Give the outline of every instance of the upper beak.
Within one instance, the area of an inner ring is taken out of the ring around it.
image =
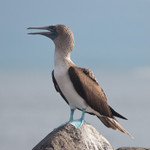
[[[49,30],[48,29],[48,26],[44,26],[46,27],[30,27],[26,29],[35,29],[48,30],[49,31],[47,32],[33,32],[27,34],[33,34],[31,35],[38,34],[39,34],[47,36],[51,34],[51,31]]]

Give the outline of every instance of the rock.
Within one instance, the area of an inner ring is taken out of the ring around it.
[[[50,133],[39,143],[32,149],[35,150],[114,150],[113,148],[107,140],[92,126],[84,122],[82,126],[78,129],[77,129],[73,126],[71,124],[67,124],[63,126],[56,129]]]
[[[136,147],[122,147],[117,149],[118,150],[150,150],[150,148],[146,148]]]

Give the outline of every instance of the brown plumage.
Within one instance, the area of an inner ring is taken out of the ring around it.
[[[84,98],[88,105],[97,112],[100,114],[96,116],[104,123],[104,125],[115,130],[117,130],[117,129],[126,134],[132,137],[117,121],[115,117],[116,116],[123,119],[127,120],[127,119],[112,109],[107,103],[107,99],[105,93],[104,93],[102,88],[99,85],[95,77],[91,71],[89,69],[76,67],[70,67],[68,71],[69,73],[70,78],[73,83],[74,87],[80,96]]]

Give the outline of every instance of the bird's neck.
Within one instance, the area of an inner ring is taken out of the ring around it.
[[[70,58],[70,55],[74,47],[74,41],[73,36],[69,36],[66,38],[57,38],[54,40],[55,46],[54,61],[55,69],[56,67],[59,68],[68,67],[71,61],[71,64],[73,64]]]
[[[72,50],[66,50],[60,49],[56,47],[55,46],[54,60],[54,62],[55,68],[61,66],[67,67],[71,64],[73,64],[73,62],[72,62],[70,57],[71,51]]]

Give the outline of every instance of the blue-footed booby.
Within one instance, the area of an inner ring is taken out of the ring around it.
[[[126,120],[126,118],[121,115],[114,110],[113,108],[108,105],[106,96],[99,84],[94,75],[89,69],[80,67],[74,64],[70,57],[70,55],[74,47],[74,37],[72,31],[67,27],[65,25],[57,24],[58,25],[54,25],[42,27],[30,27],[27,29],[35,29],[48,30],[45,32],[38,32],[30,33],[28,34],[37,35],[43,35],[49,38],[53,41],[55,45],[54,62],[54,69],[52,72],[52,77],[53,81],[56,91],[60,93],[60,94],[66,102],[70,107],[70,118],[69,123],[73,125],[77,128],[79,128],[82,124],[84,120],[84,118],[85,112],[90,114],[95,115],[99,118],[106,127],[111,128],[115,130],[119,130],[124,133],[130,135],[118,122],[115,117],[118,117]],[[82,111],[82,115],[80,119],[74,120],[73,118],[74,110],[78,109]]]

